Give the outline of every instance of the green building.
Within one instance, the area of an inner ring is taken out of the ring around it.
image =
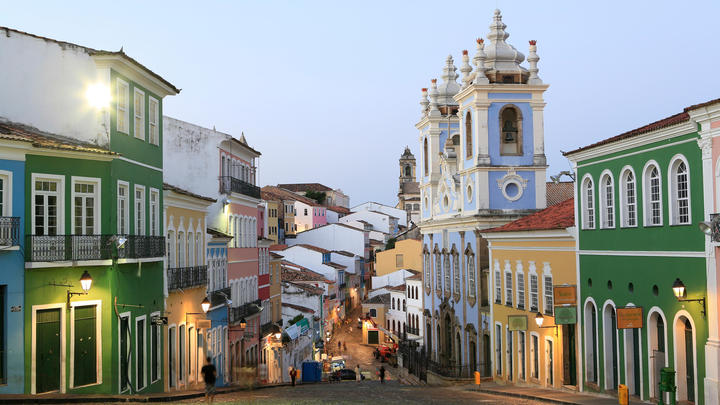
[[[578,229],[579,300],[582,332],[583,390],[617,393],[619,383],[626,385],[630,394],[644,400],[657,400],[659,395],[660,369],[667,367],[676,370],[677,400],[704,404],[705,346],[708,336],[708,321],[705,311],[707,280],[706,237],[697,225],[705,219],[703,158],[698,123],[690,119],[691,107],[678,114],[565,154],[573,165],[576,177],[576,221]],[[685,286],[685,295],[677,299],[673,289],[677,279]]]
[[[162,319],[165,292],[164,271],[165,242],[162,217],[163,175],[162,101],[165,96],[180,93],[177,88],[121,51],[101,51],[4,28],[0,44],[8,49],[22,49],[3,72],[29,84],[16,94],[18,105],[34,106],[29,110],[7,110],[9,125],[22,136],[17,141],[24,148],[25,170],[25,293],[23,313],[25,326],[25,392],[32,394],[55,392],[72,394],[158,392],[163,390],[163,325],[152,321]],[[53,71],[32,68],[38,59]]]

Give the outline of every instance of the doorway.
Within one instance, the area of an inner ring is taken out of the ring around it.
[[[552,338],[546,338],[546,379],[548,387],[554,387],[554,347]]]
[[[483,360],[482,362],[483,366],[482,368],[484,377],[491,377],[491,340],[489,334],[483,334]]]
[[[376,345],[379,343],[378,332],[377,330],[369,330],[367,331],[368,337],[368,344],[372,345]]]
[[[695,393],[695,385],[696,381],[695,376],[696,372],[695,365],[695,350],[694,329],[691,321],[685,316],[680,315],[676,320],[674,329],[675,335],[675,359],[677,394],[677,400],[680,401],[696,402]]]
[[[656,400],[660,399],[659,383],[660,381],[660,372],[662,368],[666,367],[667,363],[666,358],[666,336],[665,323],[663,318],[658,312],[654,312],[650,317],[648,328],[648,333],[650,357],[650,394],[651,398]]]
[[[617,323],[615,309],[611,304],[607,304],[603,312],[603,332],[605,376],[605,389],[615,391],[618,386],[618,367],[617,328]]]
[[[576,386],[577,384],[577,375],[576,352],[576,345],[575,324],[569,324],[567,325],[562,325],[562,341],[563,345],[562,349],[563,351],[562,355],[563,367],[563,385]]]
[[[508,381],[512,381],[514,372],[513,365],[514,360],[513,341],[513,334],[511,330],[506,330],[506,355],[508,364],[507,365],[507,377]]]
[[[624,330],[625,364],[625,383],[627,386],[630,395],[640,396],[640,373],[641,375],[640,365],[639,330],[636,328]]]
[[[61,368],[61,308],[38,310],[36,313],[36,352],[35,356],[36,360],[36,393],[44,393],[60,390]]]

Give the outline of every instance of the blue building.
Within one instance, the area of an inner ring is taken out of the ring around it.
[[[227,276],[228,263],[227,246],[232,237],[214,229],[208,228],[207,233],[211,237],[208,241],[207,248],[208,274],[208,294],[211,304],[206,316],[211,323],[206,336],[206,353],[211,359],[217,370],[217,386],[226,386],[232,381],[231,376],[232,365],[230,363],[230,353],[228,344],[229,310],[231,303],[230,299],[231,293]]]
[[[460,78],[451,55],[447,57],[440,85],[433,79],[429,92],[423,88],[421,119],[415,126],[420,132],[421,167],[417,176],[420,184],[421,212],[420,228],[423,242],[423,273],[425,342],[431,362],[430,371],[469,377],[475,370],[490,376],[493,344],[491,303],[488,298],[488,245],[480,236],[481,230],[504,224],[546,207],[546,164],[543,128],[544,92],[548,87],[538,77],[536,46],[531,40],[527,68],[521,65],[526,57],[506,42],[507,35],[500,11],[496,9],[486,46],[484,39],[477,39],[477,50],[471,64],[467,51],[463,51]]]
[[[24,298],[24,259],[23,255],[24,237],[25,167],[24,156],[12,151],[17,148],[9,149],[0,144],[0,154],[9,159],[0,159],[0,394],[18,394],[24,392],[24,328],[23,324]]]

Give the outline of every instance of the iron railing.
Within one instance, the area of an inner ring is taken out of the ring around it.
[[[418,336],[419,336],[419,328],[407,327],[406,329],[406,333],[408,334],[412,334]]]
[[[246,303],[240,306],[236,307],[230,308],[230,322],[232,323],[239,322],[241,319],[249,317],[256,314],[260,312],[262,307],[260,305],[261,301],[259,299],[254,301]]]
[[[19,237],[20,233],[19,231],[20,217],[0,217],[0,246],[15,246],[19,245]]]
[[[172,291],[175,290],[203,286],[207,284],[207,265],[201,265],[203,266],[198,266],[178,268],[167,268],[168,284],[168,290]]]
[[[88,260],[103,260],[116,258],[123,259],[132,259],[161,257],[165,256],[165,238],[161,236],[127,235],[27,235],[26,240],[26,261],[31,262],[73,261]],[[118,240],[126,240],[121,247],[116,247]]]
[[[474,377],[475,369],[467,365],[463,365],[443,364],[432,361],[428,361],[428,370],[445,377],[456,378],[470,378]]]
[[[239,179],[229,176],[220,176],[220,192],[224,194],[230,194],[228,193],[233,192],[260,199],[261,194],[261,189],[254,185]]]

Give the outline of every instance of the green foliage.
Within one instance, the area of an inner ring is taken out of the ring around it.
[[[292,325],[298,322],[304,318],[302,314],[299,314],[291,320],[289,321],[288,326]]]
[[[323,204],[325,202],[326,198],[326,193],[324,192],[310,191],[306,191],[305,196],[314,200],[319,204]]]
[[[396,240],[396,238],[390,238],[387,243],[385,249],[385,250],[389,250],[394,249]]]

